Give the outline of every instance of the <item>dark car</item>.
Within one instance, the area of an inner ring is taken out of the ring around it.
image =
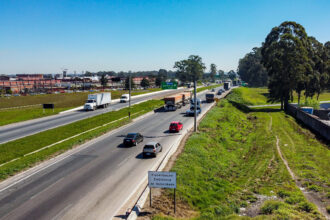
[[[124,145],[131,146],[137,146],[138,143],[143,142],[143,136],[139,133],[130,133],[124,138],[123,143]]]
[[[219,89],[217,94],[220,95],[222,94],[222,91],[220,90]]]
[[[148,143],[144,146],[143,151],[142,153],[143,157],[152,156],[156,157],[157,155],[157,153],[162,152],[162,145],[160,143],[154,142],[150,142]]]

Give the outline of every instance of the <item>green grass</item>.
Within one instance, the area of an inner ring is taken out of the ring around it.
[[[57,114],[62,111],[64,111],[75,107],[82,106],[90,93],[75,93],[55,94],[51,94],[31,96],[24,96],[12,97],[8,98],[0,97],[0,115],[1,120],[0,122],[0,126],[17,122],[19,122],[33,119],[47,116]],[[159,87],[146,90],[133,90],[132,93],[133,96],[156,91],[160,91]],[[55,108],[53,113],[53,110],[46,109],[44,114],[44,112],[41,105],[37,105],[44,103],[55,103]],[[129,92],[125,90],[119,91],[111,91],[112,99],[116,99],[120,98],[122,94]],[[26,107],[22,108],[6,109],[1,109],[1,108],[5,108],[21,106],[27,106],[30,105],[35,105],[37,106]]]
[[[190,207],[200,213],[199,219],[238,219],[239,207],[247,207],[257,200],[257,195],[276,196],[281,199],[272,199],[261,206],[262,215],[257,218],[280,219],[313,219],[321,217],[315,206],[307,202],[303,195],[292,180],[285,166],[277,153],[274,134],[270,125],[272,114],[283,114],[276,112],[272,113],[258,112],[245,113],[235,107],[227,101],[223,100],[209,112],[199,125],[199,133],[193,134],[186,143],[184,151],[177,160],[172,170],[177,172],[177,190],[178,200],[188,203]],[[166,219],[161,216],[156,216],[155,219]],[[170,190],[165,193],[172,197]]]
[[[0,179],[4,179],[22,170],[32,166],[38,162],[49,158],[53,156],[93,138],[99,136],[108,131],[121,126],[129,122],[128,118],[119,121],[102,127],[51,147],[30,155],[23,156],[27,154],[64,139],[112,121],[122,118],[128,115],[128,107],[120,110],[107,113],[86,119],[63,126],[49,130],[0,145],[0,164],[19,158],[18,160],[8,163],[0,167]],[[151,100],[132,106],[131,108],[132,118],[135,118],[163,105],[163,101],[159,100]]]
[[[272,103],[267,103],[267,98],[269,93],[267,88],[252,88],[244,87],[240,87],[233,90],[236,91],[241,94],[240,95],[243,100],[244,100],[245,104],[252,105],[261,105],[270,104]],[[330,99],[330,91],[324,91],[326,92],[320,94],[319,101],[329,101]],[[297,95],[298,94],[294,93],[294,98],[293,102],[296,103],[298,102]],[[302,95],[301,100],[303,103],[305,99]],[[316,96],[314,96],[314,100],[316,100]]]
[[[71,108],[83,105],[87,98],[88,94],[91,94],[91,92],[82,92],[78,93],[74,93],[52,94],[38,95],[32,96],[4,97],[0,97],[0,108],[6,108],[22,106],[40,104],[49,103],[53,103],[56,108]],[[160,91],[162,89],[156,88],[145,90],[132,90],[132,96],[156,91]],[[128,90],[118,90],[114,91],[110,91],[112,99],[116,99],[120,98],[122,94],[128,93]],[[107,92],[109,91],[104,91]]]
[[[53,109],[47,109],[43,110],[41,105],[39,106],[35,106],[27,108],[16,109],[8,110],[0,110],[0,116],[1,120],[0,122],[0,126],[17,122],[19,122],[33,119],[47,116],[57,114],[60,112],[70,109],[68,108],[55,108],[53,113]]]
[[[223,84],[216,84],[218,85],[214,85],[203,87],[197,88],[196,91],[197,93],[205,90],[209,90],[215,88],[216,88],[222,85]]]

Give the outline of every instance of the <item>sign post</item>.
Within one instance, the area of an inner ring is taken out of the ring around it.
[[[43,104],[43,111],[45,114],[45,109],[53,109],[53,113],[54,111],[54,104]]]
[[[174,214],[176,211],[176,203],[175,199],[176,189],[176,172],[162,172],[152,171],[148,171],[148,185],[150,189],[150,208],[152,204],[151,199],[152,199],[151,194],[151,189],[154,188],[173,188],[174,190]]]

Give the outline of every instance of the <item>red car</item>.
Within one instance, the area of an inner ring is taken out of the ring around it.
[[[177,121],[172,121],[170,124],[169,128],[169,132],[178,132],[183,129],[183,124],[181,122]]]

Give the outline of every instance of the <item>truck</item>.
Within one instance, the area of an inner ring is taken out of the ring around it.
[[[96,94],[89,94],[85,104],[84,105],[84,110],[88,111],[89,110],[95,110],[99,107],[103,107],[104,108],[111,104],[111,93],[98,93]]]
[[[182,104],[183,97],[182,94],[177,94],[175,95],[169,96],[164,98],[165,106],[166,107],[164,107],[166,111],[173,110],[171,111],[175,111],[177,108],[181,108]]]
[[[182,105],[184,106],[190,102],[191,96],[191,92],[190,91],[186,91],[182,93],[180,93],[182,96]]]
[[[214,102],[215,98],[214,100],[215,96],[215,93],[211,92],[210,93],[206,93],[205,98],[206,96],[206,102],[209,103]]]
[[[231,87],[231,83],[229,82],[225,82],[224,84],[224,88],[225,90],[229,90]]]

